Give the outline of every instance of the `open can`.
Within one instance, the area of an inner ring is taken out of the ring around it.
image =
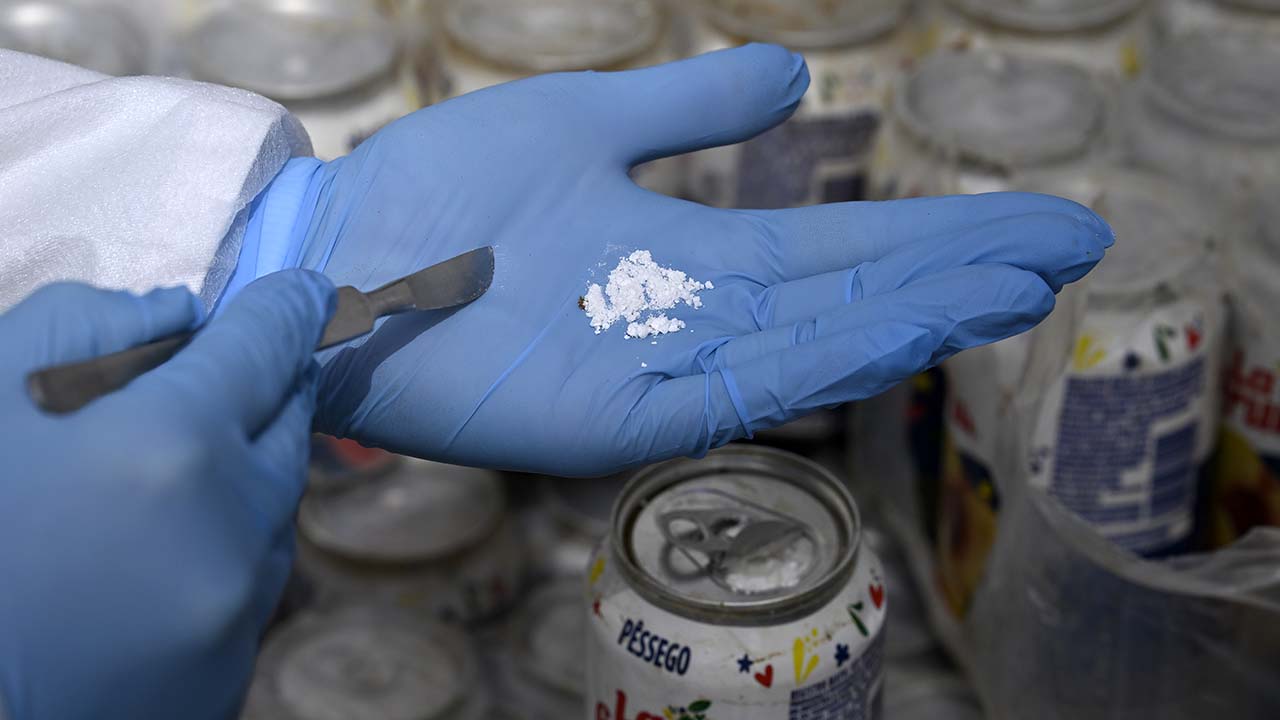
[[[879,718],[882,685],[886,599],[883,568],[862,540],[858,510],[844,485],[819,465],[791,453],[750,446],[728,446],[697,460],[675,460],[642,470],[629,483],[615,505],[610,533],[597,549],[586,581],[587,633],[587,716],[600,719],[725,717],[743,720],[778,720],[799,717]]]
[[[311,492],[304,498],[298,517],[298,569],[314,586],[320,605],[380,601],[445,621],[472,623],[500,614],[510,606],[522,581],[523,555],[515,526],[507,512],[500,482],[496,473],[406,458],[394,472],[333,492]]]

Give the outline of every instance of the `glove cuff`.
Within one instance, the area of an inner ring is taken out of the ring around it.
[[[220,306],[255,279],[280,270],[297,267],[313,212],[317,204],[319,191],[315,180],[326,163],[311,157],[292,158],[252,204],[237,264],[219,302]]]

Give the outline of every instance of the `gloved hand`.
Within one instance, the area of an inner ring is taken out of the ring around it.
[[[952,353],[1027,330],[1050,312],[1057,289],[1087,273],[1113,241],[1110,229],[1087,208],[1057,198],[1018,194],[845,204],[769,212],[718,210],[648,192],[630,182],[628,169],[656,158],[744,140],[789,117],[809,84],[802,58],[776,46],[754,45],[633,72],[552,74],[483,90],[418,112],[383,129],[346,158],[286,169],[304,208],[294,223],[273,223],[291,238],[282,263],[323,271],[337,283],[367,289],[478,246],[495,246],[496,278],[487,295],[459,311],[396,317],[373,334],[323,358],[320,428],[388,449],[449,462],[564,474],[598,474],[677,455],[694,454],[829,405],[870,396]],[[669,313],[687,323],[686,330],[651,341],[625,339],[622,326],[596,336],[577,301],[591,282],[602,283],[619,258],[647,248],[657,263],[714,284],[697,311],[685,307]]]
[[[331,311],[333,286],[320,275],[295,271],[274,275],[250,286],[168,363],[71,415],[56,417],[38,412],[25,391],[25,375],[33,369],[113,352],[186,329],[200,321],[200,303],[185,289],[158,290],[141,297],[70,284],[46,286],[0,318],[0,578],[0,702],[13,720],[76,718],[234,718],[252,670],[259,637],[281,593],[292,563],[292,518],[304,487],[317,374],[312,350]]]

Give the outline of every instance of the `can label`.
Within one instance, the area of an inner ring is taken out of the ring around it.
[[[1253,342],[1234,349],[1227,371],[1223,423],[1219,446],[1213,464],[1209,524],[1209,541],[1215,546],[1226,545],[1254,527],[1267,525],[1280,526],[1280,352],[1268,343]]]
[[[887,604],[882,566],[872,552],[863,547],[851,582],[830,604],[805,619],[770,627],[741,627],[700,623],[660,609],[639,596],[609,565],[611,559],[603,545],[594,557],[587,579],[587,602],[590,609],[588,658],[588,717],[599,720],[853,720],[879,718],[883,667],[883,627]]]
[[[843,49],[805,52],[813,83],[792,118],[746,143],[701,151],[690,157],[690,190],[694,200],[718,207],[777,208],[861,199],[867,197],[867,173],[871,151],[887,104],[891,78],[908,57],[902,31],[875,42]],[[703,52],[731,46],[732,42],[709,28],[704,28]]]
[[[1075,342],[1069,369],[1045,398],[1043,421],[1036,429],[1029,460],[1033,481],[1119,546],[1151,556],[1183,549],[1192,532],[1200,469],[1208,457],[1217,429],[1215,382],[1219,365],[1217,353],[1223,319],[1221,306],[1186,298],[1161,307],[1146,315],[1117,312],[1091,312]]]

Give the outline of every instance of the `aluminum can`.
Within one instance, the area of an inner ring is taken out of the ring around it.
[[[777,208],[865,198],[869,157],[883,116],[892,81],[899,69],[915,56],[908,16],[913,4],[907,0],[801,0],[793,3],[774,0],[703,0],[695,37],[696,52],[706,52],[754,41],[774,42],[804,54],[813,82],[792,118],[746,143],[696,152],[690,156],[690,196],[701,203],[719,207]]]
[[[1122,125],[1125,149],[1141,164],[1196,185],[1230,204],[1256,195],[1261,187],[1280,183],[1280,91],[1280,37],[1237,31],[1189,33],[1153,53],[1147,71],[1137,86],[1123,98]]]
[[[883,570],[873,552],[862,543],[858,510],[844,486],[822,467],[791,453],[750,446],[729,446],[698,460],[677,460],[650,467],[634,476],[615,505],[610,533],[598,548],[587,577],[587,717],[597,720],[836,718],[880,718],[886,599]]]
[[[1087,298],[1065,372],[1047,392],[1030,447],[1030,480],[1118,546],[1149,557],[1190,549],[1202,471],[1217,440],[1223,344],[1226,327],[1226,306],[1213,251],[1220,228],[1215,208],[1186,187],[1151,174],[1106,167],[1072,184],[1053,182],[1029,186],[1075,198],[1106,217],[1120,239],[1082,286]]]
[[[1146,0],[1054,0],[1031,2],[1024,0],[934,0],[922,15],[927,46],[952,49],[988,49],[1068,63],[1113,78],[1134,77],[1141,68],[1142,28],[1142,10]]]
[[[601,478],[576,478],[544,477],[537,480],[537,499],[533,508],[539,527],[537,533],[542,540],[535,552],[536,558],[534,562],[541,575],[552,578],[581,578],[585,576],[594,547],[608,532],[613,504],[625,485],[628,475],[620,474]]]
[[[931,195],[979,193],[1010,190],[1015,173],[1030,171],[1070,173],[1094,158],[1105,145],[1106,94],[1097,81],[1081,69],[1059,62],[985,50],[937,52],[927,58],[895,88],[892,116],[880,138],[872,161],[872,195],[881,200]]]
[[[478,689],[478,662],[473,648],[461,632],[385,606],[357,604],[328,611],[302,613],[270,635],[258,659],[256,671],[241,718],[245,720],[489,720],[488,699]]]
[[[315,586],[318,604],[329,605],[353,601],[380,601],[445,621],[472,623],[500,614],[509,607],[522,581],[523,555],[515,524],[506,512],[501,485],[496,473],[406,458],[398,469],[390,474],[333,492],[311,492],[303,499],[298,518],[298,570]]]
[[[301,121],[311,138],[316,157],[326,161],[347,154],[381,127],[420,108],[423,103],[403,59],[394,26],[372,0],[254,0],[242,2],[216,4],[195,22],[186,39],[188,61],[194,78],[255,91],[284,105]]]
[[[0,47],[42,56],[94,70],[109,75],[122,76],[144,74],[147,70],[147,39],[135,19],[125,8],[106,5],[89,5],[68,0],[8,0],[0,3]]]
[[[626,70],[675,60],[674,42],[661,0],[525,0],[517,3],[506,0],[440,0],[439,24],[446,40],[440,44],[441,68],[437,99],[445,99],[540,73],[585,70]],[[672,196],[683,192],[684,162],[677,158],[665,158],[641,165],[631,173],[638,185]]]
[[[526,720],[562,720],[580,715],[584,701],[585,667],[582,651],[582,639],[586,623],[586,613],[582,606],[581,578],[560,580],[540,587],[531,593],[512,619],[491,665],[495,671],[499,707],[508,709],[511,715]]]
[[[1247,33],[1268,36],[1274,41],[1280,37],[1280,0],[1164,0],[1153,4],[1149,22],[1149,42],[1158,47],[1176,43],[1189,34]]]

